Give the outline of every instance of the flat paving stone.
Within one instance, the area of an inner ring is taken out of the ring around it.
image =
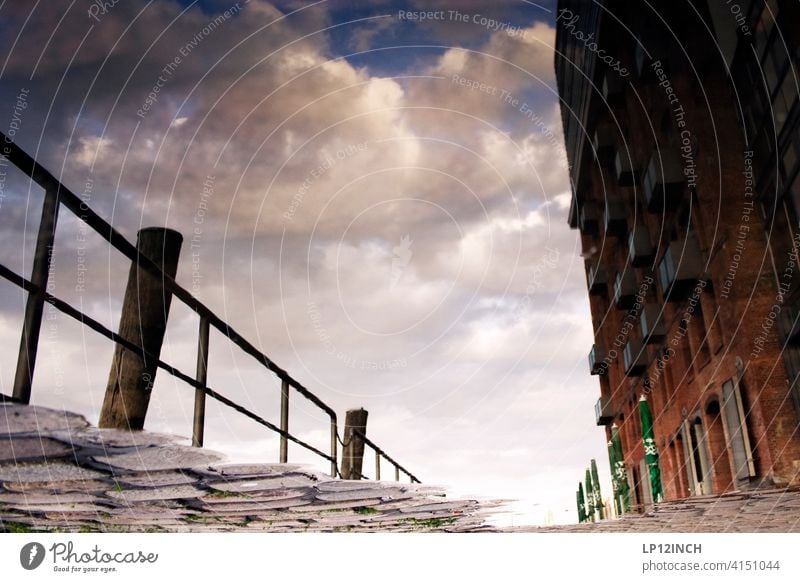
[[[318,483],[317,489],[322,492],[330,492],[334,493],[339,492],[366,490],[374,489],[381,486],[383,482],[368,481],[332,480]]]
[[[108,488],[108,482],[104,479],[82,479],[84,480],[73,481],[51,482],[46,481],[34,482],[16,482],[10,481],[2,482],[2,487],[9,492],[29,494],[36,493],[43,494],[62,494],[73,493],[100,494]]]
[[[300,488],[293,488],[291,489],[276,489],[256,492],[255,494],[226,494],[228,492],[206,491],[202,497],[202,502],[206,504],[214,504],[241,503],[244,498],[249,502],[262,502],[287,499],[294,499],[309,496],[310,489]]]
[[[58,457],[73,456],[74,452],[73,447],[47,437],[21,437],[0,439],[0,464],[15,463],[43,459],[54,459]]]
[[[368,489],[347,490],[337,492],[317,493],[316,498],[322,501],[332,502],[358,500],[379,499],[393,495],[401,495],[403,490],[397,489],[392,489],[374,488]]]
[[[466,501],[456,501],[452,502],[444,502],[415,505],[411,505],[406,508],[401,508],[400,513],[423,512],[443,512],[462,511],[476,507],[477,503]]]
[[[315,503],[311,505],[290,508],[289,511],[294,512],[308,513],[319,512],[337,512],[362,507],[374,507],[381,503],[380,499],[368,499],[366,500],[347,501],[332,503]]]
[[[89,427],[76,431],[70,431],[58,430],[52,431],[48,434],[53,438],[70,445],[88,448],[138,448],[176,444],[177,437],[144,431],[134,431],[114,429],[102,429],[94,427]]]
[[[152,471],[147,472],[121,476],[117,478],[117,482],[124,487],[159,487],[194,484],[198,483],[198,478],[186,473],[178,471]]]
[[[0,492],[0,504],[16,505],[58,503],[80,503],[93,502],[97,499],[96,495],[81,493],[38,492],[24,493]]]
[[[182,507],[168,509],[162,508],[157,510],[148,506],[126,506],[121,508],[119,507],[108,510],[109,517],[107,519],[108,522],[115,523],[120,520],[127,519],[156,520],[167,518],[177,519],[192,513],[192,512]]]
[[[263,502],[220,504],[208,504],[204,508],[213,513],[255,513],[266,510],[283,509],[310,504],[311,500],[304,498],[294,498],[292,499],[279,500]]]
[[[280,476],[293,472],[302,470],[302,465],[290,464],[266,464],[215,464],[206,468],[198,467],[192,470],[196,473],[205,477],[230,479],[267,477]]]
[[[124,453],[107,455],[97,455],[93,457],[94,461],[119,469],[142,472],[147,471],[157,471],[171,469],[187,469],[216,462],[221,459],[222,455],[208,451],[190,447],[180,447],[175,446],[167,448],[155,447],[146,448]]]
[[[97,471],[58,461],[51,462],[21,463],[10,465],[0,465],[0,481],[9,482],[28,483],[74,481],[79,481],[99,477],[103,474]]]
[[[26,406],[5,403],[0,405],[0,436],[17,435],[28,433],[37,435],[58,430],[72,432],[76,432],[89,426],[88,422],[81,416],[67,411],[51,409],[37,406]]]
[[[212,482],[207,484],[215,490],[236,493],[245,493],[278,489],[301,488],[311,488],[316,484],[316,480],[304,475],[288,475],[280,477],[274,477],[266,479],[239,479],[231,481]]]
[[[61,514],[66,513],[90,513],[95,514],[101,512],[107,512],[109,508],[105,506],[89,503],[59,503],[57,504],[32,504],[20,506],[11,506],[11,508],[20,511],[36,513],[46,513],[48,514],[57,513]]]
[[[144,501],[183,499],[203,496],[204,491],[197,487],[189,485],[181,485],[179,486],[156,487],[125,490],[111,490],[106,492],[106,496],[116,500],[128,503],[134,503]]]

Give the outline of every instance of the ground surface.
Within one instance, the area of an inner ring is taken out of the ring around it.
[[[485,523],[490,513],[504,511],[501,502],[446,498],[444,489],[424,485],[389,482],[335,480],[297,465],[265,464],[231,465],[215,452],[178,445],[173,437],[145,432],[134,433],[94,428],[80,415],[38,407],[0,404],[0,531],[138,532],[143,531],[187,532],[192,531],[342,532],[355,531],[428,532],[490,532],[499,530]],[[597,523],[568,526],[509,528],[500,531],[529,532],[767,532],[800,532],[800,490],[776,489],[658,504],[654,511]]]
[[[684,500],[660,503],[653,509],[643,514],[630,514],[617,519],[579,525],[536,528],[515,528],[511,531],[562,532],[762,532],[800,532],[800,489],[771,489],[747,492],[736,492],[720,496],[693,497]]]
[[[389,482],[335,480],[297,465],[265,464],[231,465],[213,451],[177,445],[172,437],[145,432],[134,433],[94,428],[81,416],[39,407],[0,404],[0,531],[135,531],[223,531],[236,530],[281,532],[314,531],[479,531],[487,529],[482,514],[495,504],[465,499],[447,499],[443,489],[424,485]]]

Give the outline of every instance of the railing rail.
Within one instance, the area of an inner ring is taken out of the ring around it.
[[[31,278],[26,279],[0,263],[0,276],[28,292],[28,298],[15,380],[13,396],[0,395],[2,401],[29,403],[44,302],[49,304],[121,346],[150,361],[195,389],[195,400],[192,441],[194,446],[202,446],[205,417],[205,397],[209,396],[280,435],[280,462],[288,462],[288,440],[331,462],[331,476],[341,476],[338,466],[338,425],[336,412],[246,339],[178,283],[77,196],[4,134],[0,131],[0,154],[45,190],[45,195]],[[62,205],[140,268],[161,280],[171,294],[200,317],[196,374],[193,378],[110,330],[94,319],[46,291],[58,212]],[[207,385],[209,330],[213,327],[281,380],[281,427],[277,426],[229,399]],[[330,454],[326,453],[290,434],[288,430],[288,403],[290,387],[328,415],[330,422]],[[366,443],[396,466],[401,467],[364,436]],[[402,468],[415,482],[419,480]]]
[[[375,466],[376,480],[381,480],[381,456],[389,462],[395,467],[395,480],[399,481],[401,472],[405,473],[410,479],[411,483],[420,483],[419,479],[397,462],[378,446],[374,443],[361,431],[355,429],[354,434],[375,452]],[[361,478],[366,478],[362,473]]]

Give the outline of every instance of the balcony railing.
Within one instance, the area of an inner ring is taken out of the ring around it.
[[[650,240],[649,232],[646,226],[642,223],[637,223],[633,231],[629,234],[628,243],[629,260],[631,265],[638,268],[651,265],[654,257],[654,250]]]
[[[601,395],[595,405],[596,425],[601,426],[612,424],[615,414],[612,410],[611,401],[610,397]]]
[[[593,201],[587,201],[580,204],[578,223],[579,228],[582,234],[595,235],[598,233],[598,229],[600,214],[597,203]]]
[[[593,144],[597,158],[601,165],[607,167],[613,165],[616,134],[614,126],[608,123],[602,123],[597,126],[594,135]]]
[[[666,335],[666,330],[663,321],[663,306],[655,303],[647,303],[644,306],[640,315],[640,325],[641,333],[645,343],[648,344],[662,342]]]
[[[623,271],[618,272],[615,278],[614,289],[614,300],[615,304],[618,309],[630,309],[633,305],[635,301],[637,288],[637,282],[636,277],[632,269],[626,269]]]
[[[623,236],[627,231],[627,216],[625,206],[623,202],[619,197],[606,197],[603,215],[604,225],[606,233],[610,235],[619,236]]]
[[[602,91],[603,99],[607,102],[610,107],[620,107],[624,102],[624,83],[617,73],[612,70],[608,70],[604,76],[602,86]]]
[[[673,147],[666,147],[654,152],[647,167],[643,179],[643,191],[647,210],[651,212],[660,212],[675,208],[683,197],[686,181],[683,171],[683,164],[678,150]]]
[[[638,169],[635,167],[634,162],[631,158],[632,152],[622,146],[618,146],[616,151],[614,165],[616,178],[619,186],[625,187],[634,186],[638,177]]]
[[[667,248],[659,264],[659,280],[665,300],[678,301],[686,298],[691,290],[704,276],[702,253],[694,236],[690,236],[685,239],[672,242]]]
[[[601,295],[607,293],[607,273],[605,269],[602,265],[594,265],[589,268],[587,275],[588,289],[590,294],[597,295]]]
[[[603,375],[607,366],[605,362],[606,352],[604,348],[595,344],[590,351],[588,356],[590,373],[592,375]]]
[[[649,84],[659,80],[652,66],[653,62],[660,61],[660,68],[669,73],[667,48],[662,22],[643,24],[639,39],[634,41],[634,68],[636,76],[641,84]]]
[[[647,366],[647,360],[646,352],[640,339],[630,339],[623,350],[623,358],[625,374],[629,376],[639,376],[643,374]]]

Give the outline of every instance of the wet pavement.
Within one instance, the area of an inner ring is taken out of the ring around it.
[[[703,532],[708,533],[763,532],[786,533],[800,532],[800,488],[788,489],[766,489],[744,492],[734,492],[718,496],[699,496],[676,501],[663,502],[643,513],[628,514],[617,519],[577,525],[534,528],[514,528],[509,531],[566,532],[624,532],[628,533],[645,532]]]

